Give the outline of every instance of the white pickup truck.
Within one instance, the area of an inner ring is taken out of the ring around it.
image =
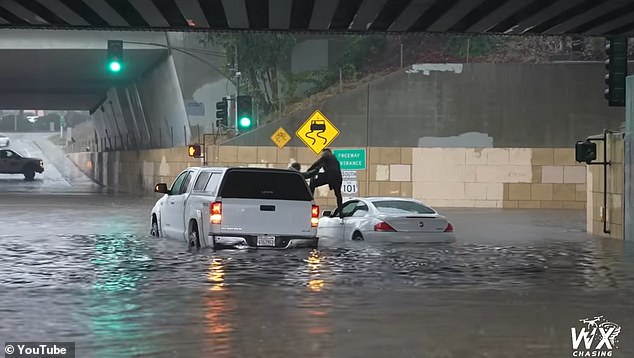
[[[166,183],[157,183],[153,191],[165,194],[156,203],[151,212],[151,234],[157,236],[185,240],[189,246],[197,248],[209,246],[215,249],[230,248],[269,248],[318,247],[317,228],[319,220],[319,210],[303,177],[299,172],[283,169],[255,168],[190,167],[181,172],[176,178],[169,189]]]

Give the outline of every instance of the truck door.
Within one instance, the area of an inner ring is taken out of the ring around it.
[[[13,151],[9,150],[2,150],[0,153],[0,168],[2,172],[9,173],[20,173],[22,164],[21,157]]]
[[[189,170],[182,173],[177,177],[172,186],[161,215],[161,219],[163,226],[163,231],[169,238],[185,239],[186,235],[185,218],[185,203],[188,193],[189,184],[190,184],[192,176],[192,171]]]

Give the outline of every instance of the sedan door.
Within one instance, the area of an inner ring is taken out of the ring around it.
[[[351,239],[350,232],[351,225],[354,225],[354,219],[352,219],[353,214],[356,207],[359,202],[358,200],[351,200],[342,205],[342,212],[343,216],[341,225],[337,227],[334,233],[337,239],[347,240]]]
[[[356,205],[357,200],[352,200],[354,201],[349,201],[343,204],[342,209],[344,215],[344,219],[341,219],[339,216],[338,210],[333,211],[330,217],[322,217],[319,222],[318,235],[321,238],[328,238],[340,240],[344,240],[345,229],[344,231],[345,217],[347,212],[350,216]]]
[[[348,213],[344,210],[344,236],[346,240],[353,240],[353,234],[357,231],[361,234],[361,228],[368,220],[368,213],[369,211],[368,206],[365,202],[361,201],[357,201],[353,207],[352,212]]]

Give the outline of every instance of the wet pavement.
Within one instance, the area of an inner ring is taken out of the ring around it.
[[[53,191],[26,190],[30,183],[6,182],[0,177],[0,339],[9,340],[76,341],[79,357],[565,357],[572,357],[571,327],[582,328],[580,319],[602,315],[622,327],[613,357],[631,357],[634,353],[634,246],[629,242],[594,238],[584,233],[584,212],[561,210],[441,210],[455,226],[458,241],[453,244],[432,245],[352,243],[309,250],[267,251],[189,251],[183,242],[149,237],[149,212],[156,198],[93,193],[83,189],[64,193],[60,184],[51,184]]]

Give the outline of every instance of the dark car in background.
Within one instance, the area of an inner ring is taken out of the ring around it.
[[[34,179],[36,173],[43,173],[44,169],[43,159],[26,157],[10,149],[2,149],[0,152],[0,174],[23,174],[26,180],[30,181]]]

